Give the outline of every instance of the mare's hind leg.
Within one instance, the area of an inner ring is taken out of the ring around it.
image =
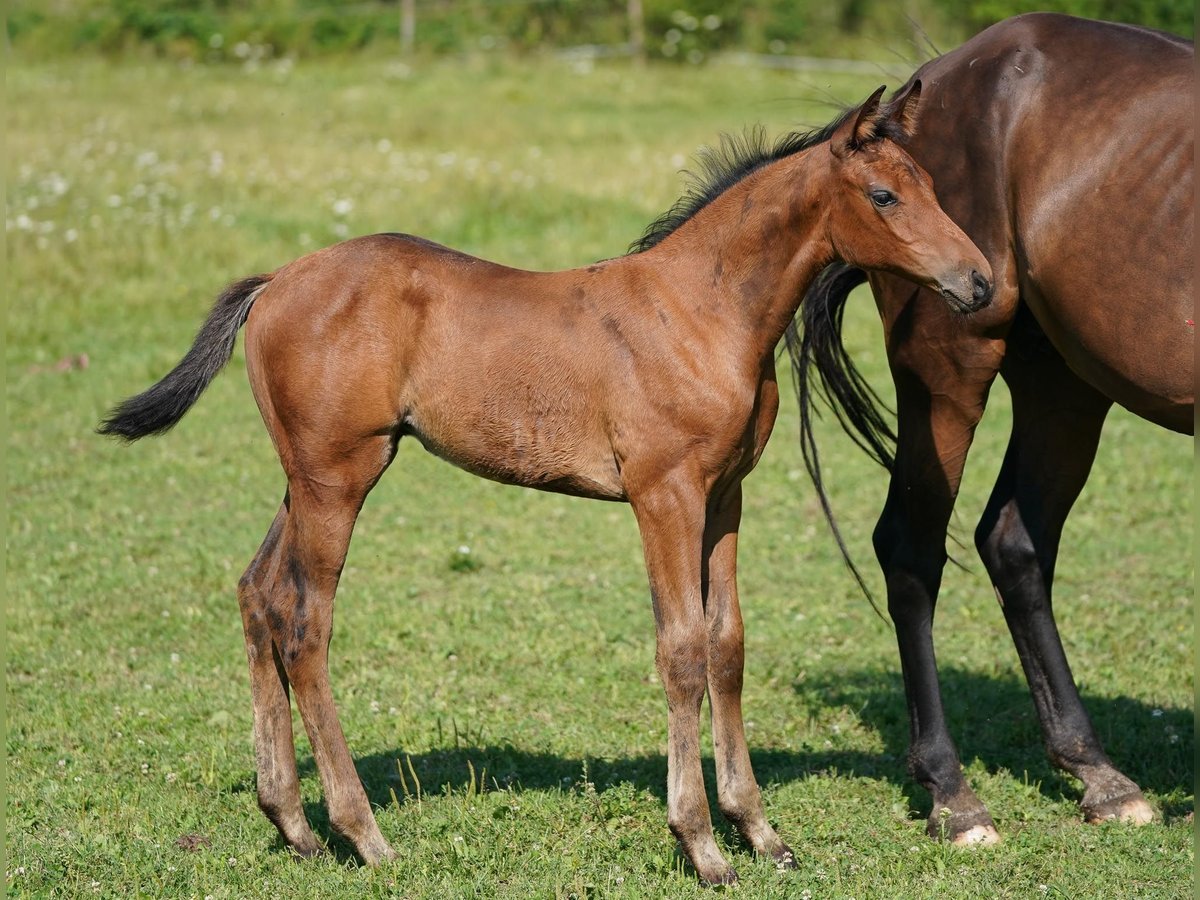
[[[322,850],[304,815],[299,790],[287,678],[267,624],[267,600],[271,584],[278,579],[281,568],[280,543],[287,515],[286,499],[255,558],[239,582],[238,597],[242,615],[252,691],[258,802],[262,810],[278,829],[285,842],[302,856],[310,856]]]
[[[737,538],[741,515],[742,495],[740,484],[717,510],[711,512],[706,526],[707,580],[705,611],[708,633],[707,681],[712,724],[719,804],[721,811],[757,853],[773,858],[779,865],[791,868],[796,865],[793,853],[767,821],[759,788],[752,769],[744,730],[741,701],[744,659],[744,634],[736,583]]]
[[[1152,820],[1153,812],[1137,785],[1117,770],[1105,754],[1080,699],[1058,633],[1052,610],[1052,584],[1060,537],[1067,516],[1091,470],[1103,422],[1112,402],[1076,377],[1044,338],[1029,341],[1038,349],[1012,354],[1002,370],[1013,397],[1013,429],[1001,472],[976,533],[977,546],[993,582],[1030,687],[1051,761],[1082,780],[1086,791],[1080,805],[1088,822],[1116,819],[1142,824]]]
[[[333,602],[356,517],[367,494],[390,461],[395,445],[389,436],[373,436],[320,457],[326,461],[317,466],[311,446],[304,462],[294,458],[289,475],[289,507],[280,542],[281,567],[266,605],[267,626],[295,696],[308,735],[325,794],[332,827],[352,844],[365,863],[372,865],[396,855],[381,834],[355,767],[337,716],[328,675],[328,647],[332,632]]]

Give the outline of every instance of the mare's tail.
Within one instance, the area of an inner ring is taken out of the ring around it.
[[[843,263],[837,263],[826,268],[810,287],[801,304],[798,319],[789,326],[785,336],[793,371],[800,411],[800,431],[802,455],[828,523],[848,566],[864,592],[874,605],[872,594],[851,558],[837,525],[823,482],[814,428],[819,411],[815,404],[815,394],[820,393],[846,433],[872,458],[890,471],[893,466],[896,437],[887,421],[883,403],[850,358],[842,339],[843,314],[850,291],[866,281],[866,272]]]
[[[149,389],[126,400],[111,412],[98,428],[98,433],[120,437],[127,442],[149,435],[163,433],[175,425],[194,404],[201,394],[232,356],[237,333],[243,325],[260,290],[274,275],[262,274],[246,278],[231,285],[221,294],[186,355],[167,375]]]

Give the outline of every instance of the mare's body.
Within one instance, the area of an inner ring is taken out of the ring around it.
[[[1034,13],[1000,23],[913,74],[926,87],[919,129],[907,149],[934,178],[942,205],[986,253],[997,279],[993,305],[970,318],[948,316],[938,296],[883,273],[865,273],[842,265],[828,272],[805,304],[807,322],[797,370],[806,404],[811,362],[862,443],[892,470],[890,491],[873,537],[897,633],[911,720],[910,771],[934,796],[929,828],[961,842],[996,840],[992,818],[962,777],[957,751],[945,725],[933,652],[932,620],[946,552],[946,532],[972,437],[997,373],[1013,394],[1013,431],[1000,474],[976,533],[977,546],[995,588],[1030,685],[1051,760],[1084,781],[1083,811],[1088,820],[1149,821],[1152,812],[1137,786],[1109,761],[1081,704],[1053,619],[1051,589],[1061,528],[1090,471],[1105,416],[1114,402],[1160,426],[1191,435],[1194,415],[1193,169],[1194,48],[1188,41],[1148,29]],[[869,278],[881,316],[896,390],[898,425],[893,459],[887,433],[832,327],[851,287]]]

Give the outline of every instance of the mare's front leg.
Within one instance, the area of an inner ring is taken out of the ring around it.
[[[720,810],[758,854],[771,857],[779,865],[790,868],[796,866],[793,853],[767,821],[759,788],[752,769],[744,729],[741,701],[744,661],[744,633],[736,582],[737,539],[742,507],[742,491],[740,484],[732,489],[720,505],[710,512],[705,530],[706,577],[705,610],[708,638],[707,683],[713,731],[714,752]]]
[[[701,767],[699,726],[700,709],[706,685],[707,634],[701,589],[701,557],[703,546],[706,497],[699,482],[674,472],[647,488],[629,494],[641,533],[656,623],[656,666],[665,690],[668,706],[668,825],[701,879],[710,884],[731,884],[738,878],[715,843]]]
[[[1013,397],[1013,429],[1000,474],[976,533],[978,549],[993,582],[1030,687],[1051,762],[1082,780],[1086,789],[1080,805],[1088,822],[1118,819],[1140,825],[1151,821],[1154,813],[1136,784],[1115,768],[1104,751],[1080,699],[1059,635],[1052,608],[1052,585],[1060,537],[1067,516],[1089,475],[1110,401],[1071,372],[1056,351],[1039,334],[1032,346],[1008,357],[1002,370]]]
[[[933,797],[927,828],[929,835],[959,844],[988,844],[1000,840],[991,816],[964,779],[958,753],[945,721],[933,642],[934,613],[945,561],[947,530],[974,430],[983,413],[988,391],[1002,360],[1003,347],[985,339],[972,340],[963,332],[949,345],[943,336],[945,311],[939,298],[931,300],[923,293],[909,302],[892,332],[904,329],[909,335],[890,349],[900,425],[896,455],[886,504],[874,533],[874,548],[886,580],[888,610],[896,630],[910,722],[909,772]]]

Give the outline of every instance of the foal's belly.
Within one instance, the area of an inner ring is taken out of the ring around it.
[[[610,444],[601,427],[585,411],[558,404],[544,394],[508,396],[502,403],[488,403],[484,397],[439,401],[415,407],[406,419],[404,432],[415,436],[429,452],[467,471],[498,482],[596,499],[623,501],[626,497]]]

